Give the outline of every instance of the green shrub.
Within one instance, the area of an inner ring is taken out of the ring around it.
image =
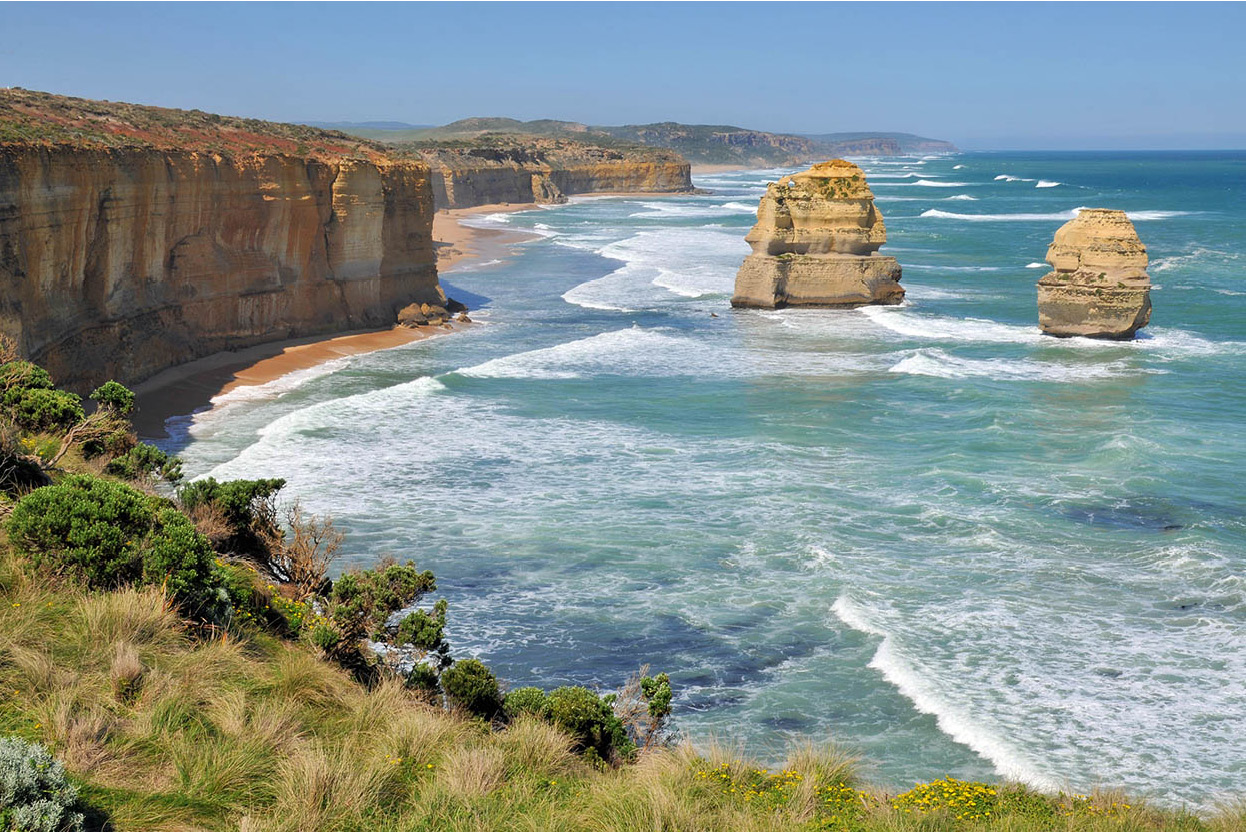
[[[400,645],[410,645],[423,653],[434,653],[443,657],[448,656],[449,646],[443,635],[446,623],[447,603],[443,598],[435,604],[431,613],[418,609],[410,613],[399,622],[394,641]]]
[[[24,360],[19,360],[0,365],[0,391],[4,392],[4,405],[11,405],[10,397],[19,391],[34,389],[51,389],[55,387],[51,377],[46,370],[35,364]]]
[[[179,481],[182,477],[182,462],[179,457],[170,456],[155,446],[145,443],[138,443],[131,450],[109,462],[105,468],[106,474],[130,480],[140,480],[155,476],[172,483]]]
[[[211,546],[184,514],[124,484],[80,474],[29,493],[17,502],[7,524],[12,546],[39,568],[74,578],[92,588],[110,588],[133,583],[164,585],[171,595],[188,613],[206,615],[219,598],[220,583],[214,568]]]
[[[109,409],[119,416],[127,415],[132,412],[135,404],[135,394],[129,389],[114,381],[109,381],[95,389],[90,395],[91,399],[95,400],[101,407]]]
[[[496,676],[482,663],[475,659],[458,660],[442,673],[440,683],[450,706],[461,708],[472,714],[490,720],[502,710],[502,698]]]
[[[213,609],[228,603],[228,598],[220,599],[221,588],[214,564],[215,555],[208,540],[196,530],[190,519],[175,509],[168,507],[158,511],[155,516],[153,528],[144,548],[142,568],[144,582],[155,585],[164,585],[168,593],[190,614],[208,615]]]
[[[503,704],[503,712],[508,719],[513,720],[524,714],[540,717],[544,714],[547,698],[545,691],[537,687],[522,687],[506,694]]]
[[[221,482],[209,477],[185,485],[179,492],[179,499],[183,507],[188,510],[200,504],[215,504],[224,512],[229,523],[239,530],[251,529],[266,514],[268,507],[263,503],[271,500],[285,485],[285,479],[236,480]]]
[[[635,748],[629,739],[622,723],[613,713],[611,697],[601,698],[583,686],[559,687],[548,694],[543,717],[572,736],[580,750],[594,753],[605,761],[610,761],[614,756],[625,758],[631,755]]]
[[[419,572],[411,562],[404,565],[391,565],[375,570],[347,572],[334,583],[329,598],[329,614],[346,638],[356,642],[370,636],[376,639],[385,638],[385,624],[393,613],[413,603],[422,595],[436,588],[434,577],[430,571]]]
[[[79,810],[78,789],[68,781],[63,765],[52,757],[43,745],[12,737],[2,737],[0,741],[0,830],[29,831],[62,831],[82,830],[85,815]]]
[[[11,542],[18,552],[29,557],[36,567],[71,576],[94,588],[109,588],[142,579],[141,543],[151,529],[153,515],[150,497],[122,484],[84,475],[67,477],[61,483],[36,489],[17,502],[7,524]]]
[[[232,533],[222,545],[229,551],[259,555],[266,551],[266,540],[277,531],[275,496],[285,485],[285,479],[237,480],[221,482],[209,477],[185,485],[178,491],[178,500],[187,513],[202,505],[214,505],[222,511]]]
[[[421,662],[414,665],[405,679],[405,685],[409,688],[415,690],[433,700],[441,691],[438,670],[426,663]]]
[[[11,407],[13,419],[22,427],[31,431],[66,430],[85,417],[80,397],[68,392],[51,389],[28,389],[20,392],[14,397]]]

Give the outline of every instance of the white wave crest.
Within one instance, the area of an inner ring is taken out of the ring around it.
[[[887,370],[892,373],[955,379],[979,377],[1000,381],[1078,382],[1131,375],[1134,371],[1118,362],[1090,365],[1076,365],[1015,359],[996,359],[980,360],[957,357],[937,348],[929,348],[916,351]]]
[[[1160,272],[1172,269],[1179,269],[1198,264],[1224,264],[1241,259],[1242,254],[1203,247],[1198,247],[1188,253],[1153,259],[1149,266],[1149,272]]]
[[[457,370],[457,374],[469,377],[555,380],[564,379],[577,379],[598,374],[623,373],[626,368],[635,365],[637,359],[653,354],[661,355],[680,345],[680,340],[662,333],[636,327],[602,333],[582,339],[490,360],[479,365]]]
[[[979,199],[969,194],[957,194],[944,198],[944,200],[955,201],[976,201]]]
[[[1062,182],[1055,181],[1039,180],[1034,187],[1039,188],[1050,188],[1062,185]]]
[[[963,169],[965,166],[961,164],[960,164],[953,166],[953,170],[956,170]]]
[[[907,187],[911,186],[920,187],[952,188],[955,187],[970,187],[979,185],[979,183],[957,182],[942,182],[926,179],[920,179],[914,182],[885,182],[875,183],[875,187]]]
[[[907,312],[895,307],[870,306],[859,308],[860,312],[876,324],[901,335],[910,337],[946,341],[1013,343],[1038,343],[1044,338],[1037,327],[1009,325],[983,319],[961,319],[943,316],[924,315]]]
[[[1035,180],[1031,178],[1025,178],[1008,175],[998,175],[994,177],[994,181],[1017,182],[1034,182]]]
[[[1030,269],[1043,269],[1049,265],[1044,262],[1031,262],[1026,264],[1025,268]]]
[[[921,712],[934,716],[941,731],[988,759],[1004,778],[1017,780],[1043,790],[1057,790],[1062,786],[1047,775],[1021,751],[975,719],[973,711],[959,702],[955,695],[939,691],[937,676],[909,657],[893,636],[872,621],[865,609],[846,594],[841,594],[831,606],[832,613],[851,629],[882,639],[868,666],[876,670]]]
[[[1078,207],[1064,212],[1042,213],[976,214],[965,214],[948,212],[937,209],[931,209],[921,213],[921,217],[959,220],[971,222],[1026,222],[1071,220],[1088,207]],[[1175,211],[1141,210],[1125,212],[1130,220],[1139,221],[1159,220],[1188,215],[1194,212]]]

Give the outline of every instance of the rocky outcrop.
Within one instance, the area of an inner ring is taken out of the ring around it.
[[[732,303],[734,307],[780,307],[790,305],[853,307],[871,304],[896,304],[903,300],[905,290],[900,286],[901,268],[895,259],[875,254],[887,239],[883,218],[874,205],[872,193],[859,166],[840,159],[814,165],[811,169],[770,184],[758,207],[758,221],[746,238],[753,250],[738,271]]]
[[[256,150],[231,153],[97,145],[0,143],[0,330],[16,338],[26,356],[48,368],[59,382],[82,391],[110,378],[133,384],[167,367],[220,351],[274,340],[394,324],[397,311],[411,302],[446,303],[436,275],[431,229],[433,210],[428,166],[416,159],[311,157]]]
[[[1105,209],[1085,209],[1056,232],[1045,259],[1054,269],[1038,281],[1039,324],[1043,333],[1063,337],[1078,336],[1107,339],[1130,339],[1149,322],[1151,310],[1149,277],[1146,271],[1148,260],[1145,248],[1124,211]]]
[[[687,192],[693,190],[689,164],[676,154],[645,149],[621,150],[598,147],[568,140],[527,137],[521,142],[475,147],[423,147],[419,153],[430,164],[435,205],[439,209],[454,209],[501,203],[564,203],[567,195],[618,192]]]

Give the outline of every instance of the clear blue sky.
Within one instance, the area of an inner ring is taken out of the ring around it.
[[[1241,148],[1246,146],[1246,11],[1244,3],[879,3],[216,3],[5,3],[0,6],[0,85],[289,121],[393,120],[430,125],[478,115],[568,119],[598,124],[654,122],[725,123],[781,132],[896,130],[952,140],[966,148]]]

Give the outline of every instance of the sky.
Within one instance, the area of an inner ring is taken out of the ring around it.
[[[714,3],[5,3],[0,6],[0,84],[63,94],[294,122],[389,121],[437,125],[473,115],[563,119],[594,124],[631,124],[664,121],[734,125],[777,132],[903,131],[952,141],[966,149],[1083,149],[1246,148],[1246,3]]]

